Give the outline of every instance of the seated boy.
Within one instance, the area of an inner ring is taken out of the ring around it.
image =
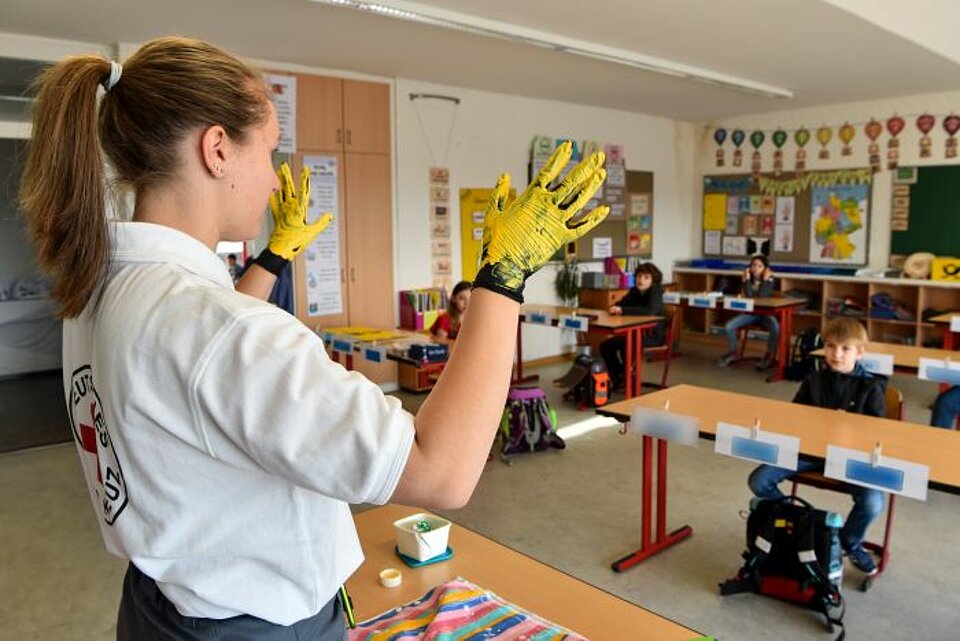
[[[880,417],[886,414],[885,391],[887,378],[869,375],[860,363],[867,337],[866,331],[861,323],[852,318],[838,317],[829,322],[823,332],[826,367],[807,376],[792,402]],[[840,533],[840,541],[845,552],[855,567],[870,576],[877,572],[875,561],[862,544],[869,526],[884,508],[885,494],[880,491],[853,485],[848,485],[854,505]],[[761,498],[779,498],[783,496],[777,484],[794,476],[794,471],[762,464],[751,473],[748,482],[753,494]],[[798,471],[823,470],[824,464],[801,459],[798,463]]]

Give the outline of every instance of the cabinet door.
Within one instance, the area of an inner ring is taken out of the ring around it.
[[[390,154],[390,88],[388,84],[349,80],[343,80],[343,115],[345,131],[345,148],[346,152]]]
[[[308,75],[297,75],[297,150],[310,151],[342,151],[345,137],[343,127],[343,81],[338,78]]]
[[[349,324],[386,328],[395,326],[393,283],[393,260],[390,156],[375,154],[356,154],[346,153],[345,158],[345,191],[346,211],[344,217],[347,230],[347,279],[349,291]]]
[[[343,154],[327,153],[317,155],[337,158],[337,192],[338,210],[334,212],[334,220],[313,245],[300,253],[294,262],[295,304],[296,317],[314,330],[318,327],[329,327],[344,326],[348,324],[348,287],[346,281],[346,227],[344,219],[345,206]],[[312,316],[309,304],[312,296],[308,296],[308,286],[321,287],[324,279],[334,279],[339,282],[340,294],[340,312]],[[335,247],[330,244],[330,234],[335,234],[338,242],[336,258],[314,264],[311,275],[307,273],[307,256],[317,252],[317,242],[321,243],[330,252]],[[298,186],[304,154],[295,154],[293,171]],[[312,185],[312,190],[316,189],[317,185]]]

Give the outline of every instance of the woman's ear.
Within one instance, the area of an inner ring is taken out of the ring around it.
[[[203,130],[200,139],[202,161],[207,172],[214,178],[224,177],[227,168],[226,164],[229,151],[230,140],[224,128],[219,125],[213,125]]]

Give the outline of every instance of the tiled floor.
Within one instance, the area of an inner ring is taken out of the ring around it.
[[[610,422],[566,405],[549,389],[551,403],[559,412],[566,450],[516,457],[510,465],[491,461],[468,507],[446,514],[449,518],[602,588],[695,629],[732,641],[787,639],[830,641],[815,613],[751,594],[720,598],[716,584],[736,571],[744,544],[744,522],[740,513],[750,497],[744,482],[751,464],[713,454],[710,442],[694,448],[673,447],[670,456],[668,528],[691,524],[695,534],[690,540],[620,575],[610,571],[609,564],[635,547],[639,539],[639,439],[618,435]],[[72,443],[64,445],[0,455],[0,542],[0,641],[44,640],[99,641],[111,640],[124,563],[104,552]],[[867,594],[856,590],[856,571],[848,566],[846,583],[848,640],[870,639],[950,640],[959,638],[956,596],[960,591],[960,551],[951,538],[960,528],[960,497],[932,491],[927,502],[899,501],[891,568]],[[796,383],[766,384],[750,365],[719,370],[709,349],[690,344],[673,366],[671,381],[714,386],[750,394],[790,400]],[[909,420],[926,423],[934,393],[932,386],[898,375],[894,382],[905,391]],[[849,501],[842,496],[810,490],[805,494],[819,506],[846,513]],[[566,368],[558,365],[539,369],[545,387]],[[642,631],[624,630],[623,639],[644,639]],[[423,398],[400,394],[411,409]],[[659,364],[648,365],[647,380],[659,374]]]

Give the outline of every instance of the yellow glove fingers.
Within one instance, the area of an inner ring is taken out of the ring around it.
[[[298,194],[299,201],[298,202],[302,217],[303,222],[306,223],[307,217],[307,212],[309,203],[310,191],[310,171],[308,167],[304,166],[301,173],[300,190]]]
[[[553,153],[547,161],[545,165],[531,183],[531,187],[539,187],[544,188],[556,179],[569,162],[573,149],[571,141],[564,141]]]
[[[270,193],[269,202],[275,225],[277,225],[282,218],[282,212],[280,196],[276,190]]]
[[[323,231],[333,220],[333,213],[328,212],[321,215],[314,223],[307,225],[306,230],[308,230],[310,238],[311,239]]]
[[[580,191],[573,194],[568,204],[560,206],[561,211],[565,213],[563,220],[568,221],[591,200],[606,178],[606,170],[601,167],[594,172],[580,187]]]
[[[284,161],[278,171],[278,175],[280,182],[280,198],[281,202],[286,202],[292,200],[294,196],[294,191],[292,175],[288,164]]]
[[[568,240],[573,240],[581,237],[602,222],[608,214],[611,209],[607,206],[600,206],[582,217],[575,223],[567,226],[572,235]]]
[[[604,163],[605,157],[604,152],[597,152],[585,159],[569,172],[560,185],[553,193],[554,201],[558,204],[562,204],[574,198],[574,194],[581,189]]]

